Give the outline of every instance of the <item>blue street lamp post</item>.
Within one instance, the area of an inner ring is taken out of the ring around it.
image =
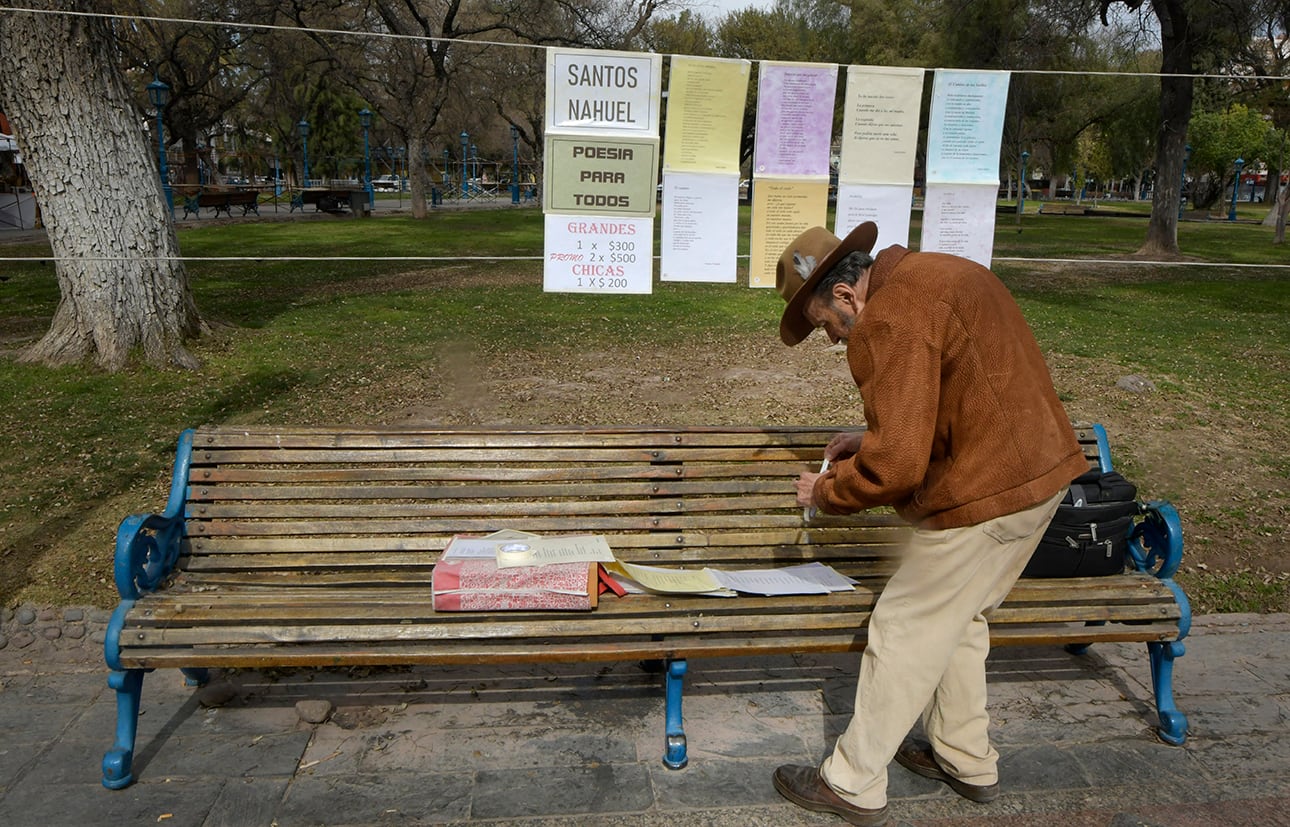
[[[481,192],[480,181],[480,168],[478,158],[477,145],[471,144],[471,168],[472,190],[477,193]]]
[[[363,129],[364,137],[365,169],[365,184],[364,188],[368,196],[369,208],[374,208],[374,194],[371,171],[371,159],[369,137],[369,130],[372,123],[372,113],[364,107],[359,113],[360,123]]]
[[[1018,225],[1020,226],[1021,215],[1024,213],[1027,162],[1030,155],[1029,151],[1023,150],[1020,156],[1021,162],[1021,168],[1018,189],[1018,205],[1017,209]]]
[[[450,149],[446,146],[443,151],[444,160],[443,169],[443,189],[446,195],[449,191],[451,186],[450,159]]]
[[[518,151],[518,140],[519,130],[512,124],[510,130],[513,143],[513,168],[511,190],[511,198],[512,204],[519,204],[520,200],[519,192]]]
[[[1182,219],[1185,211],[1186,203],[1185,188],[1186,190],[1186,172],[1187,166],[1192,149],[1190,144],[1186,144],[1185,148],[1180,185],[1180,193],[1179,198],[1180,202],[1179,209],[1179,219]]]
[[[173,220],[173,193],[170,185],[165,146],[163,116],[163,111],[169,100],[170,94],[170,87],[154,75],[154,81],[147,86],[150,101],[156,110],[157,121],[159,163],[159,171],[164,195],[168,209]]]
[[[1237,195],[1239,190],[1241,173],[1245,162],[1243,159],[1238,157],[1234,162],[1235,174],[1231,204],[1228,217],[1229,222],[1236,222],[1236,207]]]
[[[460,135],[462,149],[461,158],[461,169],[462,177],[461,186],[462,198],[468,197],[468,182],[469,176],[467,168],[469,143],[469,134],[463,130]]]
[[[303,155],[303,176],[302,187],[307,188],[309,185],[309,173],[308,152],[307,139],[310,132],[310,126],[307,121],[301,120],[297,125],[302,139]]]

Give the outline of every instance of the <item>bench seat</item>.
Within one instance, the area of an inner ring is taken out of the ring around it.
[[[909,528],[892,514],[818,515],[806,523],[793,495],[798,474],[817,467],[835,428],[701,428],[363,431],[238,429],[230,427],[184,432],[166,513],[126,518],[118,535],[116,579],[123,598],[109,629],[105,653],[119,701],[118,742],[104,759],[104,785],[126,786],[143,670],[177,666],[199,682],[210,667],[314,667],[662,660],[666,665],[666,763],[677,768],[687,761],[679,707],[687,657],[862,651],[870,610],[897,563],[893,555]],[[602,533],[622,561],[683,567],[764,568],[820,561],[859,581],[855,592],[784,597],[603,596],[596,610],[585,612],[434,612],[430,580],[440,552],[455,533],[483,534],[505,528],[544,533]],[[1182,549],[1176,514],[1166,503],[1155,503],[1132,544],[1136,570],[1111,577],[1020,581],[989,620],[994,645],[1067,644],[1077,650],[1097,641],[1145,641],[1151,650],[1162,736],[1178,742],[1186,735],[1186,720],[1173,706],[1170,674],[1190,620],[1185,597],[1171,578]],[[1105,433],[1095,426],[1076,428],[1091,466],[1109,467]]]

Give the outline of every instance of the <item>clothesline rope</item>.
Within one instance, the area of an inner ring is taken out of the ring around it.
[[[453,43],[457,44],[545,50],[553,47],[537,44],[413,35],[388,32],[343,30],[320,27],[275,24],[146,15],[5,6],[0,6],[0,12],[54,15],[112,20],[160,23],[171,23],[247,30],[298,32],[338,36]],[[1016,74],[1127,77],[1214,79],[1223,80],[1286,81],[1290,78],[1253,74],[1173,73],[1132,71],[1095,70],[1011,69],[1006,71]],[[935,68],[933,72],[948,71],[948,68]],[[756,64],[763,61],[751,60]]]
[[[471,256],[63,256],[16,256],[0,257],[0,262],[12,263],[31,262],[111,262],[134,261],[195,262],[223,263],[229,262],[274,263],[297,262],[393,262],[458,263],[512,261],[544,261],[546,256],[538,255],[521,256],[489,255]],[[1053,258],[994,256],[992,262],[1019,263],[1175,267],[1194,267],[1244,269],[1290,269],[1290,264],[1182,261],[1100,258]],[[748,260],[750,256],[740,255],[737,259]],[[654,260],[659,260],[661,256],[653,256]]]

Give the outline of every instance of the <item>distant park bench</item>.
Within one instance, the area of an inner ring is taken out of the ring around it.
[[[253,212],[258,216],[258,192],[254,190],[207,190],[203,189],[191,195],[184,197],[184,218],[188,217],[190,213],[199,218],[201,208],[213,209],[217,219],[222,211],[231,217],[231,210],[235,205],[241,208],[243,216]]]
[[[362,189],[309,188],[295,192],[292,196],[289,212],[293,212],[298,208],[304,211],[305,205],[314,205],[317,211],[340,213],[348,210],[356,216],[368,212],[368,194]]]
[[[1086,205],[1054,202],[1043,202],[1039,210],[1039,214],[1052,215],[1078,215],[1083,216],[1089,214],[1089,209]]]

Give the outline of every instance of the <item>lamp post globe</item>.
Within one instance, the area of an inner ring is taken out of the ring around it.
[[[1232,195],[1231,204],[1228,217],[1229,222],[1236,222],[1236,205],[1237,197],[1240,185],[1240,177],[1245,161],[1238,157],[1234,162],[1235,174],[1232,191]]]
[[[148,98],[156,111],[157,123],[159,173],[168,210],[173,220],[173,193],[170,186],[165,146],[163,112],[170,99],[170,87],[154,74],[154,81],[147,85]]]
[[[302,139],[303,157],[303,179],[302,186],[307,188],[309,185],[309,174],[308,151],[307,139],[310,133],[310,126],[307,121],[301,120],[297,125],[300,134]]]
[[[364,137],[365,179],[364,186],[368,199],[369,209],[374,208],[374,194],[371,171],[371,161],[369,137],[369,130],[372,123],[372,112],[364,107],[359,112],[360,123],[363,129]]]

